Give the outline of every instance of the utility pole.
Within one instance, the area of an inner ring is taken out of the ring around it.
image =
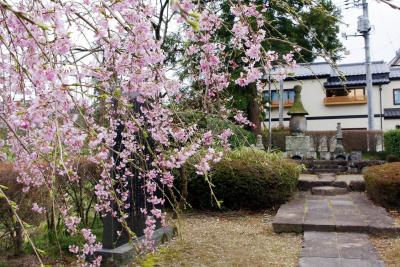
[[[271,116],[272,110],[272,100],[271,83],[271,72],[269,72],[268,84],[269,98],[269,104],[268,108],[269,120],[268,118],[269,130],[268,147],[268,152],[271,152],[272,146],[272,120]]]
[[[370,32],[371,28],[369,20],[368,9],[368,5],[367,0],[362,0],[363,15],[358,18],[358,30],[364,38],[365,48],[365,57],[366,79],[367,92],[368,120],[368,130],[374,130],[374,122],[373,99],[373,95],[372,78],[371,67],[370,44]]]
[[[365,50],[365,59],[366,79],[367,97],[368,119],[368,130],[374,130],[374,122],[373,99],[373,93],[374,95],[372,84],[371,60],[370,51],[370,32],[371,28],[369,20],[368,7],[367,0],[362,0],[361,4],[363,11],[363,15],[358,17],[358,24],[357,29],[360,34],[350,35],[343,33],[342,35],[346,40],[348,36],[349,37],[354,37],[361,36],[364,38]],[[345,10],[354,7],[359,7],[360,5],[359,0],[355,0],[352,5],[349,0],[345,0]]]
[[[284,83],[282,78],[279,82],[279,87],[280,85],[279,92],[279,128],[284,128],[283,116],[284,108],[284,88],[283,90]]]

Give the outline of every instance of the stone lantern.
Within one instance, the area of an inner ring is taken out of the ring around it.
[[[300,85],[296,85],[294,88],[295,92],[295,97],[294,102],[287,114],[291,116],[290,123],[289,121],[290,136],[286,136],[286,151],[287,157],[294,159],[316,158],[315,152],[311,151],[310,141],[310,137],[305,135],[307,128],[307,123],[305,115],[308,115],[308,113],[305,109],[302,103],[301,96],[301,91],[302,89]]]
[[[300,85],[296,85],[295,87],[294,85],[295,97],[294,102],[287,114],[291,116],[290,122],[289,123],[289,127],[291,135],[304,135],[307,129],[307,123],[305,115],[308,115],[308,113],[305,109],[302,103],[301,96],[301,91],[302,89]]]

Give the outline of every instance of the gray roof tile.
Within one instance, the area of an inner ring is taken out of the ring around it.
[[[384,109],[384,117],[387,118],[400,118],[400,108],[388,108]]]

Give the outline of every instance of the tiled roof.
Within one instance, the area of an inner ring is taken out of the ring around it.
[[[365,78],[366,71],[364,62],[347,64],[340,64],[336,66],[332,66],[325,62],[319,62],[315,63],[309,63],[299,64],[292,72],[286,80],[299,79],[305,79],[326,78],[325,87],[350,86],[359,86],[357,85],[365,86],[366,83]],[[391,79],[400,79],[400,66],[391,66],[383,61],[376,61],[371,63],[371,70],[373,77],[373,84],[382,84],[389,83]],[[345,82],[341,81],[345,78]]]
[[[359,63],[344,64],[340,64],[336,66],[332,66],[325,62],[319,62],[315,63],[309,63],[301,64],[293,70],[291,78],[308,78],[326,76],[336,77],[341,76],[365,75],[365,65],[363,62]],[[384,73],[389,73],[390,71],[389,66],[385,62],[381,61],[371,62],[371,71],[373,74]]]
[[[329,76],[331,72],[331,67],[328,63],[324,62],[319,62],[315,63],[309,63],[299,64],[299,66],[293,69],[291,77],[297,78],[308,77],[312,77]]]
[[[345,80],[341,79],[343,77],[334,76],[328,77],[327,81],[324,83],[324,87],[329,88],[348,86],[365,86],[366,84],[365,74],[363,75],[355,75],[347,76],[346,75]],[[375,85],[386,84],[390,82],[389,77],[389,73],[374,73],[372,76],[372,83]]]
[[[400,108],[388,108],[384,109],[384,117],[387,118],[400,118]]]
[[[366,73],[365,63],[353,63],[351,64],[346,64],[338,65],[338,68],[332,68],[332,70],[330,74],[332,77],[336,76],[346,76],[361,75],[365,75]],[[372,62],[371,65],[371,70],[372,74],[387,73],[391,72],[390,71],[389,67],[386,63],[382,61],[377,61],[379,62]]]

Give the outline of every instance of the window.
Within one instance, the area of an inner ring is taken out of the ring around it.
[[[324,100],[325,105],[344,105],[363,104],[367,103],[367,98],[365,94],[365,89],[363,88],[346,88],[348,89],[340,88],[337,88],[333,89],[327,89],[326,92],[326,96]]]
[[[394,89],[393,92],[393,101],[394,105],[400,105],[400,89]]]
[[[341,89],[327,89],[326,92],[326,96],[329,97],[342,96],[346,96],[356,98],[360,96],[364,96],[365,94],[365,89],[363,88],[348,88],[347,90]]]
[[[284,105],[289,106],[289,105],[293,104],[294,100],[295,93],[294,89],[284,89],[283,98]],[[279,105],[279,92],[280,91],[275,90],[271,91],[272,95],[271,96],[271,103],[273,107]],[[268,102],[269,100],[269,95],[268,91],[264,91],[264,98],[265,102]]]

